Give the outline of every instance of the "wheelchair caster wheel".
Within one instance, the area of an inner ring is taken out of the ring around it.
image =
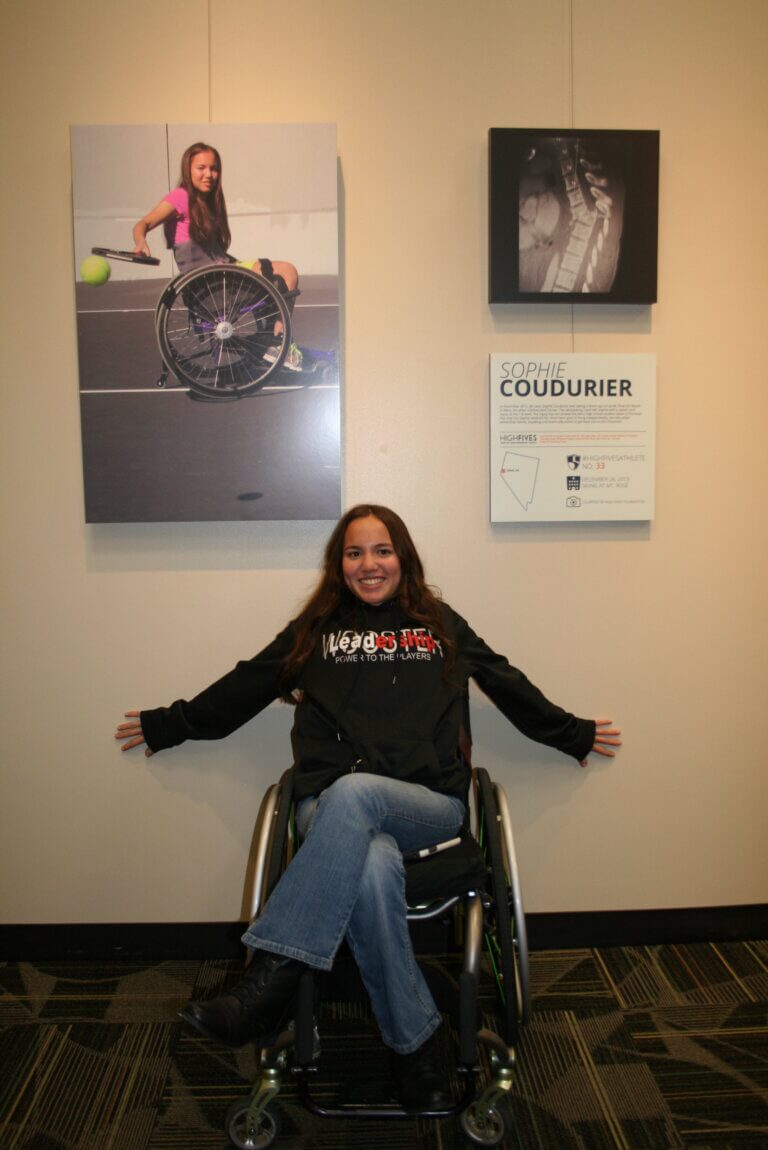
[[[167,378],[167,373],[163,373],[156,379],[156,386],[159,388],[163,388],[166,386]]]
[[[227,1113],[225,1121],[226,1131],[232,1145],[239,1150],[263,1150],[272,1145],[279,1132],[280,1126],[279,1112],[271,1108],[262,1110],[257,1119],[257,1124],[249,1123],[248,1114],[250,1106],[250,1098],[239,1099],[231,1105]]]
[[[495,1106],[480,1106],[477,1102],[473,1102],[459,1115],[463,1131],[474,1145],[490,1147],[501,1145],[505,1132],[505,1124],[503,1116]]]

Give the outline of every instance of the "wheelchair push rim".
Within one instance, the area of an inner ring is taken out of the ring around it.
[[[291,327],[289,310],[281,294],[270,282],[250,269],[233,264],[217,264],[194,269],[174,279],[164,290],[157,305],[155,324],[158,343],[165,367],[193,391],[209,398],[226,399],[255,393],[281,367],[290,344]],[[280,325],[283,329],[276,334],[274,325]]]
[[[516,1043],[520,1026],[528,1021],[530,1006],[529,968],[526,930],[514,850],[510,836],[503,834],[508,822],[508,812],[501,788],[494,786],[485,770],[477,769],[476,778],[482,802],[483,822],[480,834],[491,875],[494,904],[492,912],[496,931],[486,931],[486,944],[503,1012],[506,1041],[512,1046]]]

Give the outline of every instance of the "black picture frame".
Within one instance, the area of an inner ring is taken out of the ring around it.
[[[657,301],[659,171],[660,132],[653,130],[606,130],[490,128],[489,133],[489,303],[651,304]]]

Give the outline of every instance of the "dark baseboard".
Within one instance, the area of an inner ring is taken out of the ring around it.
[[[80,961],[238,958],[244,954],[240,939],[245,923],[66,924],[22,924],[0,925],[0,961]],[[768,938],[768,903],[740,906],[651,910],[529,914],[526,919],[530,950],[669,944]]]
[[[140,960],[231,958],[242,956],[245,952],[240,940],[245,924],[223,922],[219,923],[37,924],[0,925],[0,960],[11,961],[78,960],[105,961],[113,959]]]
[[[762,939],[768,937],[768,903],[736,906],[668,909],[563,913],[546,913],[525,915],[530,950],[653,945],[676,943],[685,944],[714,941]]]

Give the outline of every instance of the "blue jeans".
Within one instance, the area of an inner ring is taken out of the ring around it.
[[[456,835],[465,818],[465,807],[459,798],[438,794],[425,787],[367,773],[356,773],[340,777],[317,798],[300,802],[296,817],[300,832],[309,826],[306,838],[270,896],[265,909],[242,938],[246,946],[292,957],[320,970],[330,970],[341,941],[346,937],[368,992],[385,1043],[403,1055],[417,1049],[440,1024],[441,1018],[414,957],[406,920],[405,882],[402,852],[424,848]]]

